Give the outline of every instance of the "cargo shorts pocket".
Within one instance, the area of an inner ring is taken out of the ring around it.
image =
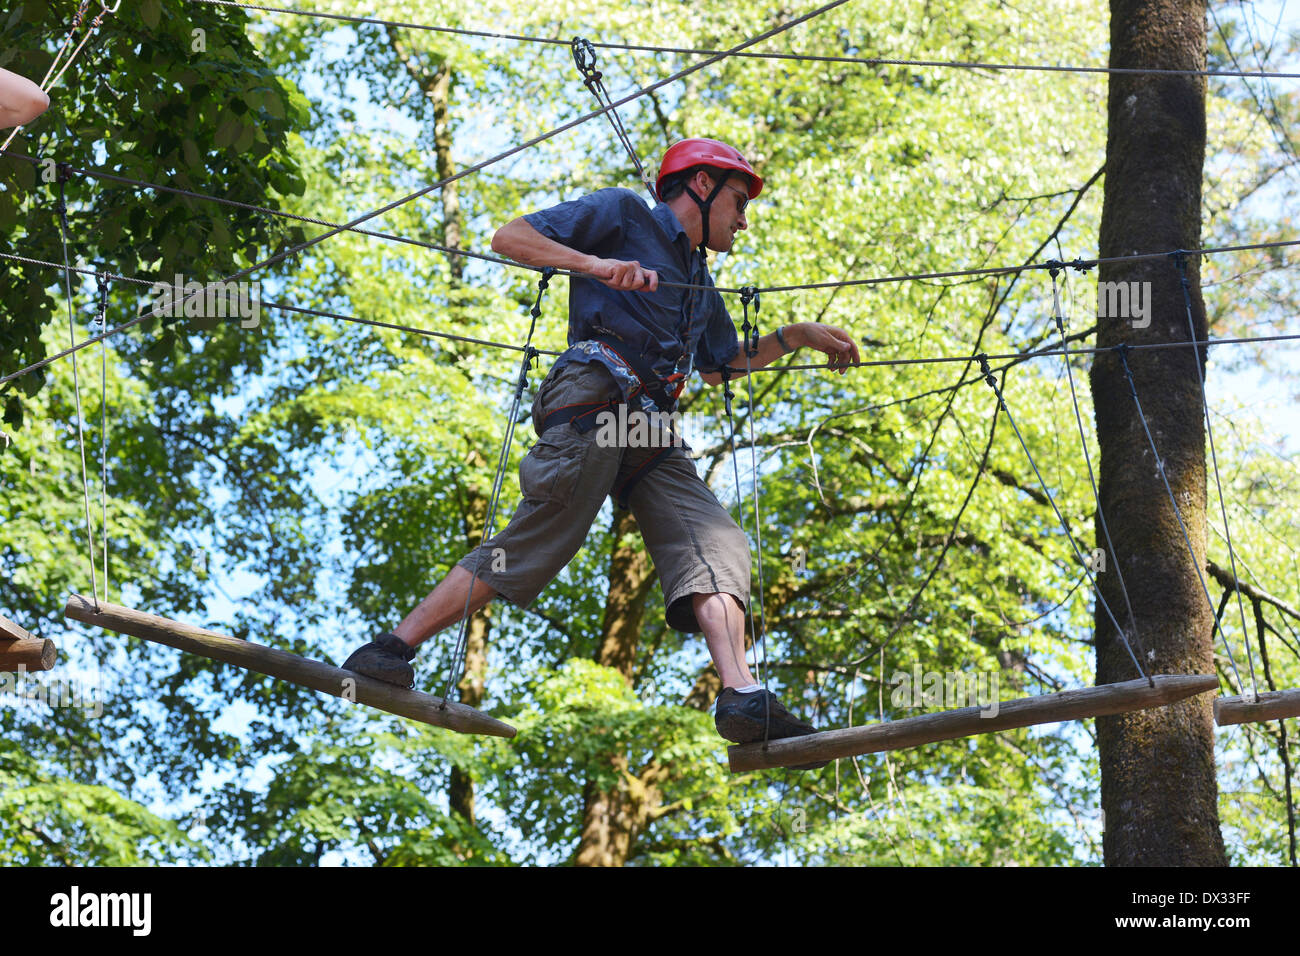
[[[535,443],[520,463],[520,488],[525,500],[566,503],[573,498],[583,471],[588,450],[592,442],[570,425],[558,425],[547,430],[546,434]]]

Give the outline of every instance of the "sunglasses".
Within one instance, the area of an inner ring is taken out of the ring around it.
[[[727,183],[726,189],[743,197],[739,202],[737,206],[738,212],[744,213],[750,201],[747,190],[736,189]]]

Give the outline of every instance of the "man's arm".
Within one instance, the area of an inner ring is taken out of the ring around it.
[[[0,128],[6,128],[25,125],[43,113],[49,107],[50,99],[34,82],[0,67]]]
[[[609,287],[622,291],[643,290],[652,292],[657,290],[658,278],[656,271],[642,268],[639,262],[600,258],[580,252],[544,236],[522,217],[511,221],[497,230],[490,245],[494,251],[526,265],[554,268],[593,276]]]
[[[860,360],[858,348],[851,336],[842,329],[814,322],[808,322],[784,326],[781,334],[793,352],[804,346],[813,348],[826,354],[832,367],[844,374],[849,366],[857,364]],[[757,354],[748,359],[749,369],[761,369],[787,353],[782,347],[775,332],[759,338]],[[747,367],[743,342],[741,348],[726,364],[730,368],[743,370]],[[722,380],[722,372],[701,373],[701,377],[708,385],[718,385]]]

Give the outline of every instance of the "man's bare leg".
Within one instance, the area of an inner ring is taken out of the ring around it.
[[[408,647],[415,647],[435,634],[461,619],[465,615],[466,598],[473,575],[460,565],[456,565],[425,599],[403,619],[394,632]],[[479,577],[474,582],[473,596],[468,606],[471,615],[489,603],[498,593]]]
[[[746,658],[744,634],[744,613],[731,595],[723,593],[693,595],[693,607],[704,634],[709,651],[724,687],[734,688],[747,686],[757,683],[750,672]]]
[[[719,734],[731,742],[754,742],[768,738],[777,739],[816,733],[813,726],[795,717],[772,695],[758,692],[732,693],[729,700],[726,690],[756,685],[745,658],[744,635],[744,613],[731,595],[722,593],[693,595],[693,605],[715,665],[725,687],[718,699],[715,721]],[[824,767],[828,761],[816,761],[797,766],[793,769],[808,770]]]

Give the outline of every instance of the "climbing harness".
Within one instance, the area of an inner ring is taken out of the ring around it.
[[[615,397],[603,402],[572,404],[555,409],[542,420],[538,431],[539,437],[551,428],[562,425],[571,425],[584,435],[599,426],[602,413],[619,414],[619,406],[626,406],[628,411],[622,414],[631,415],[639,403],[635,400],[642,394],[648,395],[658,410],[667,416],[676,411],[676,403],[685,384],[685,375],[674,373],[665,378],[656,374],[645,356],[629,347],[623,340],[610,333],[597,333],[586,339],[597,343],[628,367],[640,384],[627,400]],[[669,434],[658,450],[611,492],[616,504],[623,509],[628,508],[631,491],[641,480],[666,459],[668,451],[682,442],[666,421]]]

